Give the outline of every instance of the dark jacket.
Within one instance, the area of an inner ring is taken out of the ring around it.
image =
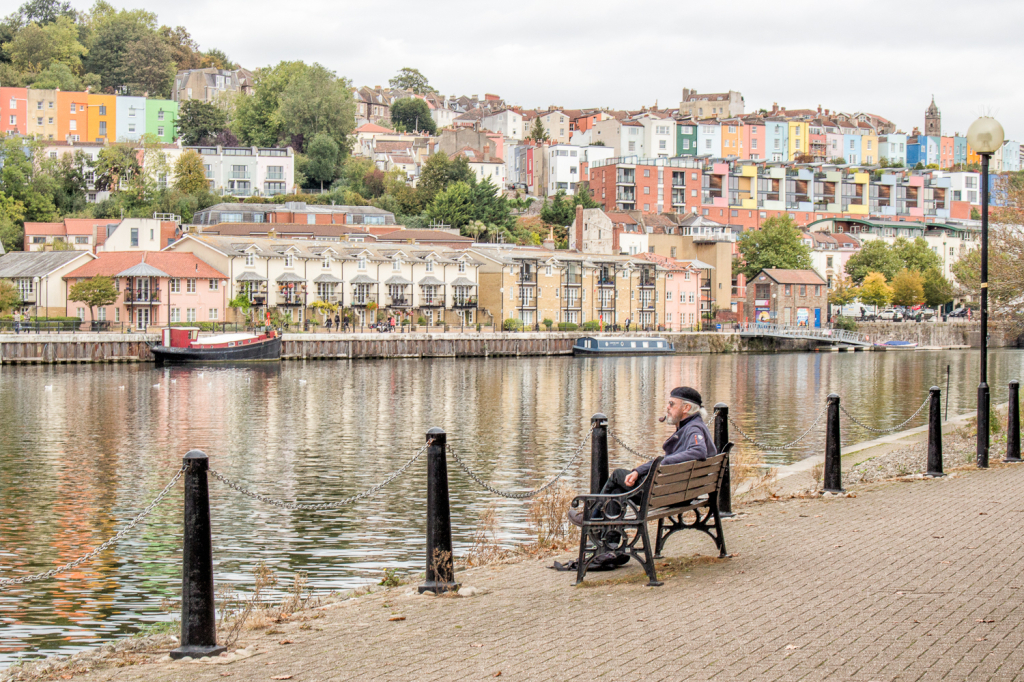
[[[703,461],[718,454],[710,432],[699,414],[694,414],[680,423],[676,431],[663,445],[665,456],[661,464],[676,464],[691,461]],[[646,475],[651,466],[652,462],[646,462],[635,469],[641,478]]]

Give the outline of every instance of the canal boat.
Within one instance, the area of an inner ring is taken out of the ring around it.
[[[657,337],[598,336],[596,337],[582,337],[576,340],[573,349],[573,355],[651,355],[670,354],[674,352],[674,345],[663,338]]]
[[[150,347],[157,363],[192,363],[281,360],[281,337],[273,330],[261,334],[245,333],[231,333],[199,338],[199,329],[194,327],[161,328],[161,342]]]
[[[889,350],[915,350],[918,346],[917,342],[912,342],[896,340],[891,340],[884,342],[874,344],[878,347],[883,347]]]

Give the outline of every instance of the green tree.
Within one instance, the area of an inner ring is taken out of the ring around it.
[[[896,305],[905,306],[917,305],[924,302],[925,298],[923,285],[924,280],[920,272],[906,269],[902,269],[892,281],[892,300]]]
[[[94,308],[110,305],[116,301],[119,294],[111,278],[103,276],[97,276],[90,279],[81,281],[71,286],[68,295],[69,300],[83,303],[90,308],[90,321],[94,319]]]
[[[191,36],[187,29],[182,26],[171,28],[167,26],[160,26],[158,33],[171,50],[171,56],[178,70],[188,70],[202,68],[203,57],[199,50],[198,44]]]
[[[897,252],[888,244],[880,240],[872,239],[864,242],[860,251],[850,257],[845,266],[846,271],[853,279],[855,283],[862,283],[869,272],[879,272],[883,274],[887,281],[895,277],[898,272],[905,267],[904,262]]]
[[[399,70],[395,77],[389,79],[389,84],[391,88],[412,91],[414,94],[423,95],[437,91],[430,86],[427,78],[418,70],[413,68],[406,67]]]
[[[2,166],[0,173],[0,192],[20,203],[23,211],[21,221],[17,224],[20,231],[25,220],[36,222],[47,222],[57,219],[57,214],[53,199],[53,185],[52,178],[40,170],[43,164],[35,162],[40,154],[40,143],[15,136],[0,138],[0,162]],[[21,239],[19,234],[18,238],[19,244]]]
[[[332,136],[343,153],[348,149],[348,135],[354,130],[355,112],[355,103],[350,91],[350,84],[346,79],[337,77],[334,72],[319,64],[313,64],[295,75],[281,93],[279,106],[277,114],[286,133],[304,139],[303,148],[319,133],[326,133]]]
[[[420,178],[418,184],[418,189],[425,203],[432,201],[436,194],[448,186],[451,170],[451,163],[447,155],[443,153],[435,153],[427,158],[421,169]]]
[[[215,105],[196,99],[190,99],[182,103],[179,109],[178,119],[175,123],[178,135],[185,146],[194,146],[199,144],[205,137],[214,135],[224,129],[227,123],[226,113]]]
[[[125,189],[141,175],[142,167],[139,160],[138,149],[135,145],[128,143],[119,143],[104,147],[98,152],[95,170],[95,184],[97,189],[111,191]]]
[[[41,25],[33,22],[18,31],[13,40],[3,44],[3,49],[16,67],[24,71],[36,73],[44,69],[53,63],[63,63],[76,73],[82,66],[82,58],[88,50],[78,41],[78,29],[72,19],[62,15],[54,22],[47,25]]]
[[[923,290],[925,302],[928,306],[937,308],[946,304],[952,301],[954,297],[953,285],[943,276],[941,271],[937,268],[931,268],[924,272],[923,279]]]
[[[254,82],[255,90],[252,96],[236,98],[231,125],[232,131],[243,144],[261,147],[271,147],[276,145],[284,138],[284,125],[278,114],[281,95],[294,77],[305,69],[306,65],[299,61],[291,62],[283,61],[274,66],[270,66],[259,69],[254,73]]]
[[[896,240],[892,248],[903,264],[906,269],[923,273],[932,268],[941,268],[941,258],[928,245],[924,238],[918,237],[912,241],[901,237]]]
[[[308,158],[308,164],[305,171],[307,177],[319,182],[322,190],[325,182],[329,184],[337,177],[340,149],[334,138],[328,132],[320,132],[315,135],[307,145],[306,154]]]
[[[394,123],[403,125],[407,131],[422,131],[434,135],[436,131],[436,125],[430,113],[429,107],[424,100],[417,98],[402,98],[393,102],[391,106],[391,119]]]
[[[18,290],[10,280],[0,280],[0,314],[4,314],[14,310],[20,307],[22,302]]]
[[[141,53],[137,48],[134,52],[134,58],[130,59],[135,43],[156,35],[156,14],[143,10],[116,10],[108,4],[99,1],[90,14],[93,33],[85,63],[86,71],[100,75],[102,88],[131,87],[131,83],[139,83],[132,69],[132,62],[141,63]],[[170,49],[162,42],[169,58]],[[141,46],[143,50],[150,44],[146,43]]]
[[[151,97],[170,97],[175,71],[171,47],[157,32],[150,32],[129,44],[125,57],[124,66],[127,72],[129,90],[132,95],[147,95]]]
[[[23,228],[25,213],[24,205],[13,198],[0,193],[0,242],[6,252],[21,250],[23,246]]]
[[[65,63],[53,62],[34,78],[31,86],[35,89],[58,89],[64,91],[78,91],[82,89],[82,81]]]
[[[884,274],[877,272],[870,272],[865,277],[863,283],[860,287],[860,298],[865,304],[881,307],[885,307],[892,301],[893,293],[893,289],[887,284],[887,280]]]
[[[858,298],[859,292],[857,288],[853,283],[849,276],[845,276],[835,282],[835,286],[829,293],[829,303],[838,306],[845,306],[850,304]]]
[[[795,222],[787,216],[775,216],[762,223],[761,229],[745,231],[741,234],[738,244],[740,259],[743,263],[739,270],[750,280],[762,270],[770,268],[791,269],[810,269],[812,265],[809,247],[802,242],[802,235]]]
[[[548,140],[548,135],[541,120],[538,116],[534,121],[529,131],[526,136],[527,139],[531,139],[539,142]]]
[[[208,192],[209,188],[208,182],[205,176],[205,167],[201,156],[195,150],[186,150],[179,157],[175,164],[174,171],[175,182],[174,187],[179,191],[191,195]]]
[[[20,6],[16,14],[24,23],[34,22],[44,26],[55,22],[62,17],[73,21],[77,19],[78,14],[72,7],[70,2],[58,0],[30,0]]]
[[[434,199],[427,207],[426,212],[432,222],[442,223],[455,228],[460,229],[472,220],[474,213],[471,187],[465,183],[459,182],[451,185],[437,194]]]
[[[91,158],[79,149],[72,152],[66,152],[56,159],[45,159],[42,165],[42,171],[51,178],[53,187],[52,198],[57,212],[61,215],[75,214],[84,211],[87,203],[86,194],[88,184],[87,180],[92,170]]]

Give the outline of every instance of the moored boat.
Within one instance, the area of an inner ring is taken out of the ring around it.
[[[231,333],[199,338],[199,329],[192,327],[162,328],[160,343],[150,348],[158,364],[167,363],[222,362],[280,360],[281,356],[281,338],[274,330],[263,334],[243,333]]]
[[[657,337],[613,337],[600,336],[596,337],[582,337],[577,339],[573,347],[573,355],[646,355],[669,354],[674,353],[674,345],[663,338]]]
[[[916,349],[918,345],[916,342],[913,342],[894,340],[874,344],[875,346],[893,350],[912,350]]]

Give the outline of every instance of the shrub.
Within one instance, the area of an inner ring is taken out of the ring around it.
[[[427,326],[428,323],[426,318],[423,316],[418,316],[416,324],[419,326]]]
[[[511,318],[505,320],[502,324],[502,329],[505,331],[520,331],[524,328],[524,324],[522,320]]]
[[[404,326],[408,325],[410,324],[410,320],[409,318],[405,318],[401,320],[401,325]]]
[[[849,331],[857,331],[857,325],[854,319],[846,316],[838,316],[834,324],[834,328]]]
[[[547,331],[551,331],[551,329],[554,323],[550,318],[545,318],[542,322],[542,324],[546,327]]]
[[[599,330],[600,326],[599,322],[595,320],[591,320],[583,323],[580,327],[581,330],[586,331],[595,331]]]
[[[558,331],[562,331],[567,332],[574,331],[578,330],[579,326],[574,323],[558,323]]]

